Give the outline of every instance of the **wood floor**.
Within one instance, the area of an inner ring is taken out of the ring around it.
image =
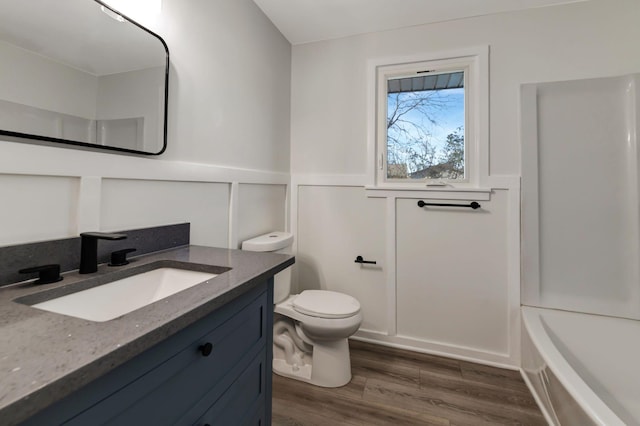
[[[273,426],[356,425],[454,425],[458,426],[486,424],[515,425],[547,425],[528,389],[517,371],[505,370],[472,363],[384,347],[350,340],[353,379],[349,384],[341,388],[325,389],[273,374]]]

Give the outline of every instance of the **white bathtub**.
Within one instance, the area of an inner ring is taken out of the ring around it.
[[[640,425],[640,321],[522,306],[522,366],[529,386],[550,423],[556,425]]]

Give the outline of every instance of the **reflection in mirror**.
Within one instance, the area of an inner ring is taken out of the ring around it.
[[[87,0],[0,0],[0,131],[1,135],[154,155],[162,153],[166,147],[166,121],[168,78],[168,48],[160,37],[111,9],[99,1]]]

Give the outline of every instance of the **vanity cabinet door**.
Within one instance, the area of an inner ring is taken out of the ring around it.
[[[213,426],[222,426],[235,425],[239,426],[250,425],[264,425],[265,406],[264,402],[265,390],[265,372],[266,354],[264,350],[258,357],[254,359],[242,374],[215,404],[209,408],[203,416],[194,423],[187,417],[179,424],[194,424],[200,426],[208,425]]]

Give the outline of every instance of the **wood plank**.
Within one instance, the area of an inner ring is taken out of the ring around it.
[[[304,401],[292,401],[291,398],[282,398],[273,396],[273,405],[272,426],[325,426],[329,424],[347,426],[360,426],[356,423],[348,422],[347,420],[336,416],[324,407],[315,406]]]
[[[431,388],[455,393],[483,401],[495,402],[499,402],[516,407],[537,411],[538,407],[528,389],[522,390],[515,390],[511,389],[507,391],[502,387],[496,385],[463,378],[454,378],[423,370],[420,370],[420,388],[424,389]]]
[[[417,388],[420,386],[420,370],[416,367],[410,367],[381,358],[379,360],[354,356],[351,361],[352,370],[352,374],[356,374],[368,378],[375,378],[388,381],[394,383],[398,383],[403,384]]]
[[[461,377],[460,363],[456,360],[448,358],[433,355],[378,345],[365,342],[349,340],[352,362],[355,359],[372,359],[384,362],[390,365],[399,365],[422,369],[426,369],[443,374]]]
[[[365,377],[354,374],[350,382],[344,386],[336,388],[327,388],[311,385],[304,382],[273,374],[273,381],[274,394],[278,392],[286,393],[305,392],[314,394],[321,393],[327,393],[336,398],[344,398],[357,399],[361,400],[363,395],[366,379]]]
[[[375,402],[391,403],[403,409],[423,412],[427,414],[448,418],[451,422],[461,425],[494,424],[515,425],[546,425],[542,416],[538,414],[524,411],[513,410],[496,403],[492,403],[437,390],[429,389],[414,389],[403,385],[388,383],[373,379],[368,379],[365,387],[364,400]]]
[[[353,398],[346,396],[337,397],[336,392],[342,388],[321,388],[287,378],[274,378],[274,390],[273,394],[274,406],[274,413],[291,421],[306,421],[310,425],[317,424],[312,414],[322,413],[324,425],[378,425],[382,426],[391,424],[412,425],[425,425],[448,426],[449,420],[426,413],[400,409],[394,406],[364,401],[361,397]]]
[[[462,377],[468,379],[492,384],[496,386],[519,391],[529,392],[523,380],[519,371],[503,369],[469,362],[461,361],[460,364]]]

